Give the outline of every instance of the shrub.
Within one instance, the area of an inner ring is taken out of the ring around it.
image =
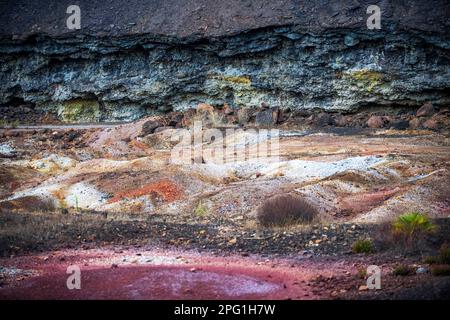
[[[359,239],[353,244],[352,249],[354,253],[365,253],[367,254],[372,253],[375,251],[375,247],[372,240],[370,239]]]
[[[431,268],[431,273],[436,276],[450,276],[450,265],[436,265]]]
[[[203,205],[202,201],[199,201],[199,202],[195,210],[195,215],[201,217],[205,216],[207,213],[207,208]]]
[[[13,120],[10,125],[12,126],[10,127],[14,129],[18,127],[20,123],[19,124],[19,120]]]
[[[311,222],[317,216],[317,210],[309,203],[305,200],[299,197],[287,194],[288,195],[278,195],[268,199],[257,209],[257,218],[259,223],[263,226],[280,226],[297,223]]]
[[[393,230],[395,234],[401,237],[406,245],[411,245],[413,241],[417,240],[429,233],[435,230],[435,224],[425,215],[416,211],[411,213],[407,213],[400,216],[397,219],[392,225]]]
[[[367,275],[367,270],[364,268],[358,268],[358,277],[361,279],[365,279]]]
[[[415,270],[414,268],[407,265],[400,265],[396,267],[395,267],[393,271],[393,274],[396,276],[408,276],[413,275],[415,274]]]

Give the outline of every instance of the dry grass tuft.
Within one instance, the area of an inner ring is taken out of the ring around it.
[[[260,225],[268,227],[281,226],[298,223],[309,223],[317,216],[318,212],[312,205],[302,198],[288,194],[286,195],[278,195],[269,199],[257,209],[257,218]]]

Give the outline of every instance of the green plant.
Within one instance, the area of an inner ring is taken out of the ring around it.
[[[18,120],[14,120],[10,122],[4,119],[0,119],[0,128],[10,128],[14,129],[18,127],[19,125],[20,124]]]
[[[78,211],[79,211],[80,208],[79,207],[78,197],[76,195],[74,196],[75,200],[75,210]]]
[[[19,120],[13,120],[10,124],[11,128],[12,128],[14,129],[18,127],[20,123],[19,124]]]
[[[288,194],[284,195],[278,195],[268,199],[257,209],[257,218],[259,223],[263,226],[280,226],[297,223],[306,222],[310,222],[315,218],[318,213],[316,209],[312,205],[302,198]]]
[[[415,270],[414,268],[407,265],[399,265],[393,269],[393,274],[396,276],[409,276],[415,274]]]
[[[372,240],[370,239],[359,239],[354,243],[352,247],[352,251],[355,253],[363,253],[367,254],[372,253],[375,251],[375,247]]]
[[[402,215],[398,217],[396,221],[392,224],[393,232],[397,235],[401,237],[406,245],[410,245],[413,241],[426,234],[430,233],[434,231],[436,227],[434,223],[425,215],[419,212],[410,212]]]
[[[358,271],[358,277],[361,279],[365,279],[367,275],[367,270],[364,268],[359,268]]]
[[[202,217],[206,215],[207,213],[207,208],[203,205],[202,201],[199,201],[199,202],[194,212],[195,214],[196,215]]]

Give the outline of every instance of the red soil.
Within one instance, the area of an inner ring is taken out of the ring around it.
[[[134,198],[145,195],[151,194],[155,194],[161,197],[165,202],[170,202],[181,199],[183,193],[181,189],[178,185],[171,181],[167,179],[163,179],[156,182],[145,185],[143,187],[139,188],[116,193],[115,196],[108,201],[110,203],[114,203],[119,201],[125,198]]]
[[[275,269],[271,266],[258,263],[250,258],[246,259],[237,259],[206,256],[189,257],[189,264],[183,263],[158,265],[144,264],[111,266],[111,258],[118,258],[117,254],[104,252],[100,256],[100,261],[85,263],[95,256],[79,252],[72,256],[64,252],[64,260],[59,253],[43,260],[41,256],[20,257],[9,261],[5,264],[19,268],[36,270],[40,275],[26,277],[0,288],[0,299],[153,299],[189,299],[193,300],[210,299],[312,299],[318,298],[303,281],[310,277],[309,273],[298,269],[293,269],[288,266],[280,266]],[[81,270],[81,289],[68,290],[66,283],[69,276],[65,271],[69,265],[79,265]]]

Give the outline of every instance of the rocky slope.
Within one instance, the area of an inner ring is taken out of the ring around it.
[[[0,28],[0,102],[3,117],[26,120],[39,113],[68,122],[117,121],[136,119],[146,114],[189,109],[203,102],[218,106],[227,104],[234,108],[266,105],[288,109],[320,109],[349,112],[377,107],[417,107],[427,100],[438,106],[446,106],[450,101],[450,38],[448,34],[450,6],[446,1],[412,1],[406,5],[379,2],[382,12],[382,30],[368,30],[366,26],[366,9],[371,3],[364,1],[287,1],[274,3],[267,1],[233,1],[221,4],[214,1],[134,1],[124,6],[119,2],[80,1],[82,30],[71,31],[66,28],[66,2],[36,4],[23,1],[7,1],[1,4],[0,20],[5,22]]]

